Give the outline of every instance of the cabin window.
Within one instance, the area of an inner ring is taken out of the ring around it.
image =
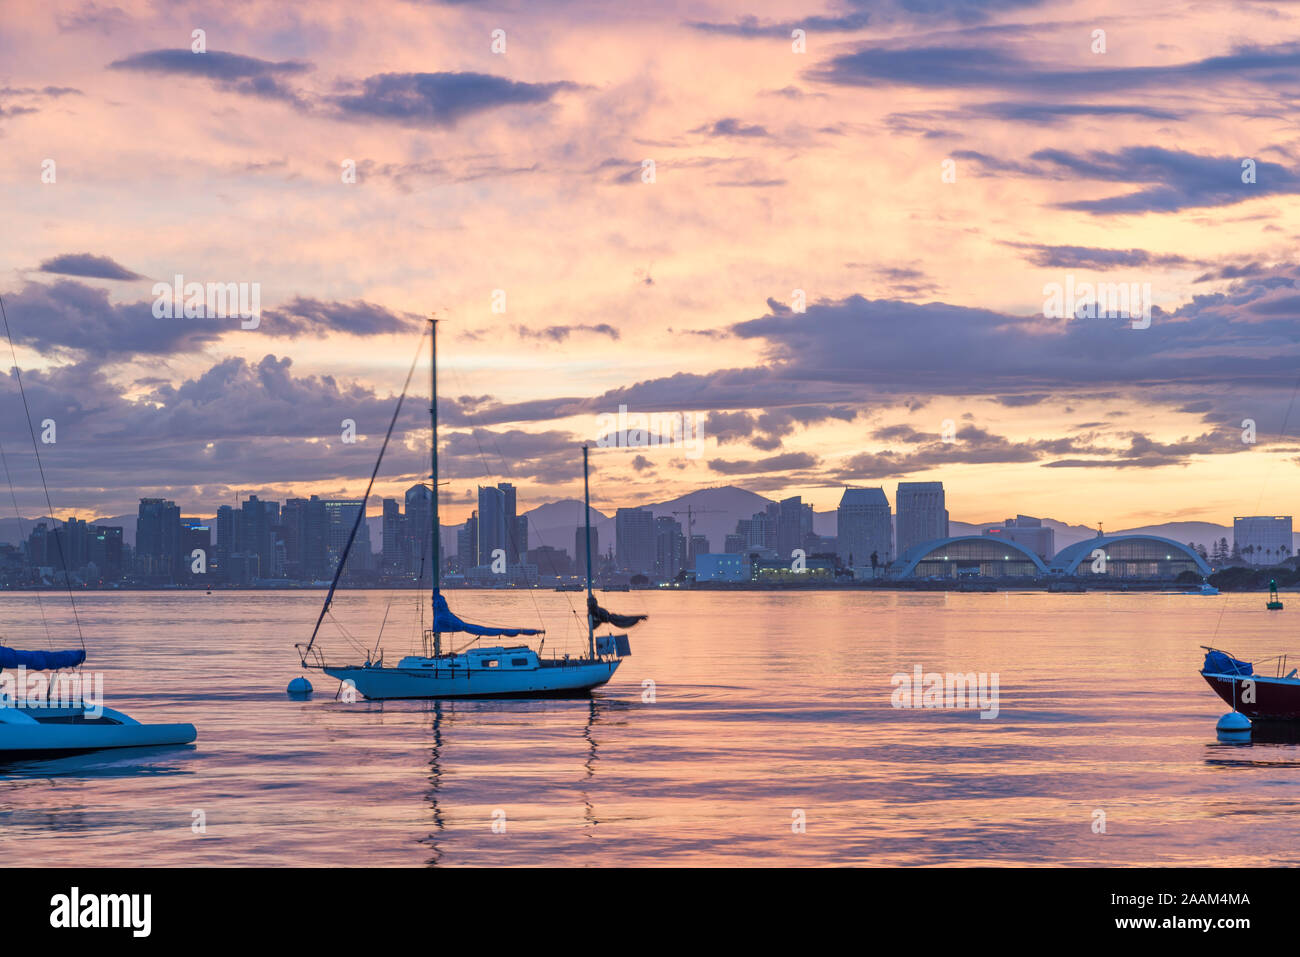
[[[527,666],[528,664],[528,659],[524,658],[514,658],[511,662],[512,666],[518,667]]]
[[[488,660],[483,663],[483,667],[488,668],[494,668],[498,666],[498,661],[494,659]]]

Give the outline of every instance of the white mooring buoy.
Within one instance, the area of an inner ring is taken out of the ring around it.
[[[1216,732],[1221,740],[1230,741],[1240,741],[1249,739],[1252,725],[1250,719],[1239,712],[1233,711],[1223,715],[1216,725]]]
[[[296,697],[304,697],[311,694],[313,690],[311,683],[304,677],[297,677],[289,682],[287,689],[288,695]]]

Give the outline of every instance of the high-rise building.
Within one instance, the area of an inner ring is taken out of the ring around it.
[[[478,524],[477,511],[471,514],[457,534],[457,559],[462,572],[466,571],[475,567],[479,564],[477,547],[478,541]]]
[[[405,546],[403,550],[406,570],[412,574],[431,574],[433,560],[432,497],[429,487],[422,483],[409,487],[404,496],[405,512],[403,521]]]
[[[478,560],[480,564],[489,564],[493,559],[493,552],[500,548],[505,553],[507,564],[518,564],[520,560],[520,544],[527,545],[520,540],[520,525],[516,511],[516,492],[511,483],[501,483],[495,487],[478,487]]]
[[[101,583],[117,582],[123,577],[124,565],[123,529],[119,526],[96,526],[91,529],[89,558],[98,570]]]
[[[368,526],[364,518],[358,524],[357,520],[362,508],[362,501],[351,499],[328,499],[321,501],[326,520],[326,546],[328,575],[333,576],[355,526],[356,534],[348,558],[348,571],[366,571],[370,569],[373,559]]]
[[[669,516],[654,518],[654,527],[655,555],[654,572],[656,576],[668,579],[675,577],[685,566],[686,558],[686,544],[680,522]]]
[[[181,517],[181,529],[180,558],[181,578],[188,580],[196,577],[192,572],[196,550],[202,551],[204,574],[205,576],[207,563],[212,560],[211,549],[211,527],[204,519],[196,517]]]
[[[649,509],[621,508],[616,511],[615,524],[615,540],[616,564],[619,570],[634,574],[649,574],[654,571],[656,558],[654,515]]]
[[[234,540],[235,536],[235,510],[230,505],[221,505],[217,510],[215,524],[216,540],[215,544],[216,562],[222,578],[226,577],[226,572],[229,556],[235,552]]]
[[[309,501],[301,498],[291,498],[286,501],[280,510],[280,523],[273,529],[278,541],[283,545],[283,575],[289,579],[301,580],[309,577],[304,564],[303,543],[303,533],[305,510]]]
[[[687,566],[688,570],[695,570],[697,566],[696,560],[699,555],[711,553],[711,548],[707,536],[700,534],[695,534],[690,537],[688,545]]]
[[[517,552],[521,560],[523,556],[529,549],[528,520],[526,516],[522,515],[517,515],[515,522],[515,534],[512,546]]]
[[[1293,554],[1292,516],[1248,516],[1234,518],[1234,553],[1240,556],[1241,560],[1254,565],[1277,564]]]
[[[256,495],[251,495],[242,505],[236,516],[235,529],[236,552],[256,557],[256,578],[275,578],[283,574],[283,569],[277,566],[277,555],[275,527],[280,524],[280,507],[278,502],[260,500]]]
[[[399,504],[395,499],[385,498],[382,502],[382,528],[381,561],[384,571],[404,569],[403,550],[404,518]]]
[[[585,534],[587,530],[585,523],[575,528],[574,568],[576,574],[585,578],[587,574],[586,568],[587,552]],[[599,537],[597,528],[593,525],[590,530],[590,552],[593,568],[599,568]]]
[[[850,488],[845,489],[837,510],[837,553],[845,566],[866,566],[871,564],[873,554],[879,566],[888,565],[893,560],[893,539],[890,504],[882,488]]]
[[[1053,529],[1043,525],[1041,519],[1018,514],[1015,518],[1007,518],[1001,526],[994,526],[984,530],[983,535],[1009,540],[1029,549],[1045,560],[1050,560],[1055,554]]]
[[[173,502],[158,498],[141,498],[138,509],[136,535],[136,558],[139,574],[149,580],[171,583],[176,581],[179,566],[181,533],[180,510]]]
[[[803,506],[800,495],[780,501],[776,533],[776,547],[779,557],[786,559],[791,557],[794,550],[803,546],[803,541],[807,532],[811,532],[811,508]]]
[[[942,482],[906,482],[898,484],[895,501],[896,513],[896,555],[901,556],[912,546],[925,542],[949,537],[949,519]]]
[[[308,500],[299,504],[297,514],[300,563],[304,578],[316,581],[327,580],[333,576],[334,566],[329,553],[329,517],[323,500],[313,494]]]

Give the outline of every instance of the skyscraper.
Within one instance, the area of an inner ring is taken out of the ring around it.
[[[945,505],[945,495],[942,482],[906,482],[898,484],[895,501],[897,516],[897,555],[901,556],[912,546],[925,542],[949,537],[949,515]]]
[[[477,548],[478,542],[478,521],[476,510],[465,522],[457,537],[457,557],[462,573],[479,565]]]
[[[402,542],[404,530],[404,520],[399,503],[394,498],[384,498],[382,504],[382,542],[381,546],[382,566],[385,571],[404,569]]]
[[[685,567],[686,555],[686,545],[681,526],[677,520],[669,516],[654,518],[654,534],[655,554],[654,571],[657,576],[664,578],[673,578]]]
[[[256,556],[256,578],[275,578],[284,571],[277,567],[276,535],[273,528],[279,524],[280,507],[278,502],[260,500],[256,495],[251,495],[242,505],[236,517],[235,532],[236,551],[251,556]]]
[[[432,552],[432,496],[429,488],[422,483],[407,488],[404,499],[405,504],[404,529],[406,570],[413,574],[431,573],[433,559]]]
[[[882,488],[845,488],[837,510],[837,552],[844,565],[865,566],[871,564],[871,555],[876,554],[879,565],[887,565],[893,558],[893,540],[890,505]]]
[[[514,487],[509,483],[502,483],[495,487],[478,487],[478,564],[489,564],[493,559],[493,552],[498,549],[504,550],[507,564],[518,564],[520,560],[520,526],[516,512],[516,495]]]
[[[776,533],[776,547],[779,559],[790,559],[795,548],[802,548],[805,533],[811,531],[811,508],[807,509],[807,519],[800,495],[780,501]]]
[[[615,538],[616,564],[619,570],[634,574],[649,574],[654,571],[656,557],[654,515],[649,509],[621,508],[616,511],[615,524]]]
[[[136,536],[136,558],[140,574],[155,581],[173,583],[176,579],[180,554],[180,510],[173,502],[158,498],[141,498],[138,509]]]

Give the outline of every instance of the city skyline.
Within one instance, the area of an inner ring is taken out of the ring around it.
[[[1294,414],[1296,293],[1293,104],[1275,78],[1294,64],[1293,46],[1277,41],[1297,12],[1250,5],[1095,9],[1106,38],[1052,1],[968,9],[887,4],[873,16],[842,15],[852,4],[829,4],[797,21],[777,4],[681,5],[674,17],[572,2],[566,30],[545,29],[556,9],[379,3],[363,22],[341,1],[313,4],[310,30],[292,6],[191,11],[127,0],[108,6],[22,0],[8,6],[0,47],[8,69],[0,100],[6,210],[1,286],[36,423],[54,421],[58,438],[41,449],[57,514],[123,514],[143,493],[181,503],[310,494],[359,497],[425,315],[443,316],[445,516],[459,523],[476,507],[483,455],[512,464],[507,481],[540,489],[543,500],[578,497],[581,443],[598,441],[601,416],[676,413],[703,416],[699,447],[593,448],[593,503],[608,511],[726,481],[830,510],[844,485],[938,479],[963,488],[968,515],[999,515],[1009,491],[1025,514],[1084,513],[1102,486],[1115,525],[1289,512],[1300,494]],[[155,287],[190,282],[259,285],[260,320],[157,317]],[[1149,317],[1050,316],[1051,288],[1150,286]],[[390,498],[426,474],[418,385],[375,491]],[[0,429],[24,511],[34,514],[41,498],[12,380],[7,382]],[[1158,28],[1159,48],[1133,40]]]
[[[775,503],[745,491],[761,508],[744,518],[743,508],[719,509],[690,505],[660,515],[666,504],[622,508],[591,523],[593,569],[602,581],[748,581],[778,583],[805,573],[855,580],[922,576],[924,570],[944,577],[1029,577],[1072,574],[1083,558],[1112,552],[1122,576],[1171,578],[1183,570],[1208,575],[1215,567],[1278,565],[1299,552],[1289,516],[1233,516],[1232,534],[1185,542],[1146,530],[1092,530],[1077,536],[1069,526],[1021,513],[999,522],[953,530],[941,481],[896,485],[894,507],[881,487],[846,487],[835,513],[833,534],[817,528],[815,511],[796,495]],[[355,585],[431,581],[432,523],[429,488],[421,483],[407,489],[403,500],[382,499],[377,536],[360,516],[360,499],[290,498],[283,502],[251,496],[237,508],[220,505],[213,520],[185,515],[174,501],[141,497],[131,540],[123,527],[75,519],[59,524],[37,519],[17,542],[0,543],[0,588],[57,584],[65,568],[73,584],[92,587],[183,585],[264,586],[268,584],[323,582],[333,577],[349,542],[355,540],[344,579]],[[439,524],[443,583],[489,586],[505,581],[531,585],[585,574],[582,519],[573,522],[573,552],[541,539],[556,536],[554,528],[530,541],[532,516],[565,503],[552,503],[518,513],[516,488],[510,483],[478,487],[480,508],[462,525]],[[696,516],[726,514],[735,527],[718,538],[694,531]],[[600,552],[600,521],[613,534],[605,552]],[[1057,546],[1055,524],[1066,538]]]

